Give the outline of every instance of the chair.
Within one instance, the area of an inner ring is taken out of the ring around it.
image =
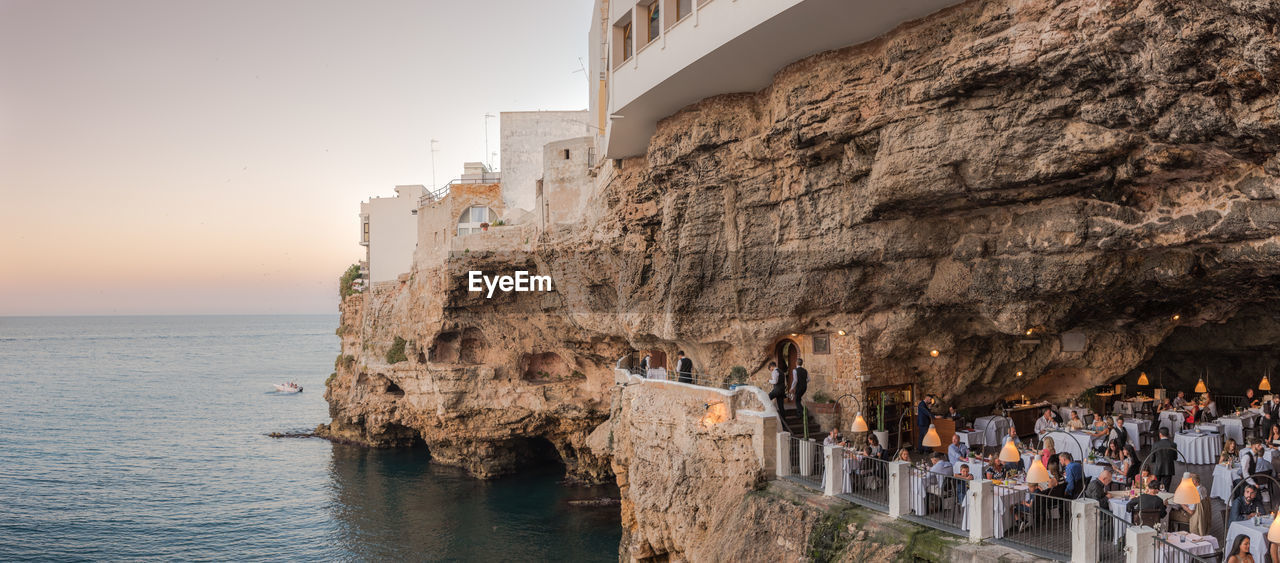
[[[1157,509],[1144,509],[1136,512],[1133,519],[1135,525],[1153,527],[1161,521],[1161,512]]]

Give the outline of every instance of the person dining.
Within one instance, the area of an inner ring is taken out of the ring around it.
[[[1070,412],[1070,417],[1067,423],[1067,428],[1072,431],[1078,431],[1083,430],[1085,426],[1083,420],[1080,419],[1078,412],[1074,410]]]
[[[1066,498],[1071,499],[1077,498],[1082,494],[1084,486],[1084,480],[1083,467],[1080,461],[1074,460],[1072,454],[1068,452],[1062,452],[1058,454],[1059,463],[1062,469],[1065,485],[1064,493]]]
[[[954,472],[953,465],[947,461],[943,454],[935,452],[931,455],[932,464],[929,470],[930,474],[942,476],[952,476]],[[941,477],[935,477],[931,482],[940,487],[945,483],[945,479]]]
[[[880,459],[884,454],[884,449],[877,438],[874,433],[868,433],[867,440],[866,449],[869,455]]]
[[[1265,440],[1267,444],[1273,444],[1280,440],[1280,425],[1270,427],[1268,436]]]
[[[1107,428],[1106,422],[1110,420],[1108,417],[1104,417],[1096,412],[1091,412],[1093,418],[1089,428],[1095,437],[1099,437],[1101,436],[1096,432],[1105,431]]]
[[[983,473],[984,479],[990,480],[1003,478],[1009,469],[1002,460],[1000,460],[998,456],[993,456],[993,458],[985,468]]]
[[[962,458],[968,457],[968,450],[960,441],[960,437],[954,433],[951,438],[951,443],[947,450],[947,455],[949,462],[953,465],[958,464]]]
[[[1140,465],[1136,450],[1130,445],[1125,447],[1124,452],[1124,459],[1120,468],[1120,472],[1125,478],[1126,482],[1133,484],[1138,476],[1140,471]]]
[[[1103,455],[1106,459],[1119,461],[1123,459],[1124,454],[1123,449],[1118,443],[1113,441],[1108,443],[1103,453]]]
[[[1252,484],[1247,484],[1244,488],[1242,495],[1233,500],[1230,506],[1229,523],[1248,519],[1253,517],[1262,515],[1264,512],[1260,501],[1257,487]]]
[[[1108,500],[1108,487],[1113,481],[1113,474],[1111,470],[1104,468],[1097,478],[1093,479],[1085,489],[1082,497],[1095,500],[1102,506],[1107,506]]]
[[[1052,409],[1046,408],[1043,412],[1043,416],[1037,419],[1034,428],[1035,434],[1041,434],[1057,428],[1057,425],[1052,416]]]
[[[1171,511],[1169,517],[1171,521],[1186,524],[1190,533],[1197,535],[1205,535],[1209,533],[1211,515],[1206,511],[1197,512],[1201,505],[1176,505],[1170,505]],[[1188,477],[1196,488],[1202,500],[1208,498],[1208,491],[1202,486],[1199,474],[1189,472]]]
[[[1227,438],[1224,443],[1224,446],[1222,450],[1222,454],[1229,457],[1234,462],[1240,456],[1240,449],[1238,443],[1232,438]]]
[[[1246,392],[1245,399],[1246,408],[1259,408],[1261,404],[1260,400],[1256,398],[1253,389],[1249,388]]]
[[[1191,402],[1184,421],[1187,426],[1193,425],[1199,421],[1200,417],[1200,405],[1196,402]]]
[[[1050,461],[1056,454],[1055,443],[1052,437],[1045,437],[1042,441],[1042,448],[1040,454],[1041,463],[1047,467],[1050,463]]]
[[[910,456],[910,452],[905,448],[898,450],[897,461],[907,462],[909,463],[912,461]]]
[[[836,446],[840,445],[842,441],[839,435],[837,428],[832,428],[829,433],[827,437],[824,439],[823,444],[825,446]]]
[[[1243,534],[1236,537],[1231,547],[1226,563],[1257,563],[1250,552],[1250,536]]]
[[[1176,396],[1171,402],[1172,407],[1176,409],[1182,407],[1188,403],[1187,399],[1185,397],[1185,391],[1178,391]]]

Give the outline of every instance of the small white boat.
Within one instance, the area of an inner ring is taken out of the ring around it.
[[[303,388],[299,385],[290,381],[289,383],[278,384],[274,384],[275,389],[280,392],[287,393],[297,393],[302,392]]]

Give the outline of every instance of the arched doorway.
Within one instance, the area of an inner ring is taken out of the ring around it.
[[[789,339],[782,339],[777,343],[775,351],[776,359],[780,373],[787,374],[794,365],[799,355],[798,344]]]

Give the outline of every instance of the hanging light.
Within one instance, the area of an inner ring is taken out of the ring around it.
[[[941,446],[941,441],[934,424],[930,424],[927,432],[922,441],[922,445],[926,447],[936,447]]]
[[[1020,461],[1020,453],[1017,448],[1012,439],[1007,439],[999,455],[999,459],[1003,462],[1008,463],[1016,463]]]
[[[1146,372],[1141,372],[1139,377],[1137,381],[1137,385],[1141,386],[1145,386],[1149,385],[1149,381]]]
[[[1274,542],[1280,541],[1280,518],[1275,518],[1269,528],[1267,535],[1267,541]]]
[[[1034,483],[1041,484],[1048,483],[1051,479],[1046,468],[1038,457],[1034,459],[1031,468],[1027,471],[1026,482],[1029,483]]]
[[[1199,492],[1192,482],[1190,477],[1190,473],[1185,473],[1170,502],[1183,505],[1198,505],[1202,499],[1201,498]]]
[[[1271,385],[1267,376],[1265,374],[1258,386],[1258,389],[1262,391],[1271,391]]]
[[[1204,378],[1200,378],[1193,392],[1199,393],[1203,393],[1207,392],[1207,388],[1203,379]]]
[[[869,429],[868,425],[864,418],[860,412],[858,412],[853,423],[851,430],[856,433],[861,432],[867,432]]]

